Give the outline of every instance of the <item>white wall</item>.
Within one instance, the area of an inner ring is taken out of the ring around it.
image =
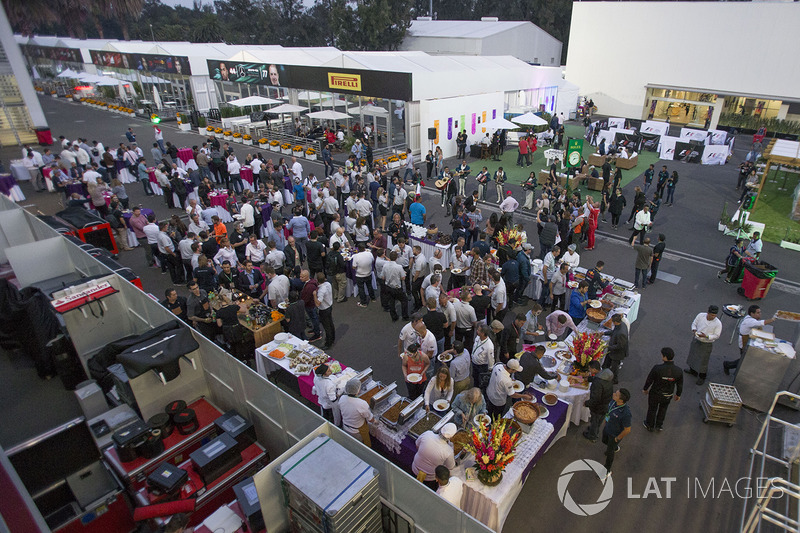
[[[484,39],[481,54],[485,56],[498,55],[511,55],[529,63],[536,63],[542,66],[557,67],[561,64],[562,43],[544,31],[533,25],[521,25],[506,32],[493,35]]]
[[[798,45],[797,29],[800,25],[800,5],[791,2],[574,2],[565,78],[581,87],[581,94],[593,98],[600,114],[641,118],[648,83],[653,84],[766,96],[776,99],[799,95],[800,71],[796,64]]]
[[[455,76],[464,76],[464,71],[453,72],[443,71],[414,72],[412,85],[413,99],[421,101],[436,98],[459,96],[467,92],[472,94],[489,93],[502,89],[504,91],[523,90],[544,87],[557,86],[562,78],[560,68],[546,67],[538,67],[523,65],[522,68],[504,69],[495,69],[491,74],[483,75],[479,73],[470,74],[463,84],[453,80]]]
[[[498,117],[502,117],[504,106],[503,92],[487,93],[489,94],[420,101],[420,110],[419,146],[423,159],[430,147],[430,142],[427,138],[427,131],[429,127],[435,127],[435,121],[439,120],[438,127],[438,143],[434,144],[441,147],[445,157],[456,156],[456,136],[465,124],[468,137],[468,145],[486,135],[482,127],[476,122],[479,117],[483,123],[484,112],[486,121],[491,120],[494,112]],[[472,117],[474,113],[476,118],[475,134],[472,131]],[[448,140],[448,128],[449,120],[453,120],[450,130],[450,136]]]

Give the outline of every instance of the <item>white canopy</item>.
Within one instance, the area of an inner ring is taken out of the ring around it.
[[[102,86],[117,86],[120,82],[120,80],[105,76],[101,76],[96,81],[92,81],[95,85]]]
[[[511,121],[518,124],[534,126],[547,125],[547,121],[538,116],[531,112],[528,112],[524,114],[513,118],[512,117]]]
[[[265,110],[265,112],[270,113],[276,114],[291,113],[307,111],[306,107],[289,104],[282,104],[275,107]]]
[[[62,78],[73,78],[73,79],[77,78],[78,74],[78,73],[68,68],[59,74],[57,77]]]
[[[90,83],[94,83],[101,80],[103,78],[102,77],[84,72],[79,74],[78,74],[76,78],[82,81]]]
[[[234,100],[227,102],[228,103],[235,106],[241,107],[259,105],[267,105],[276,104],[280,103],[280,101],[260,96],[252,96]]]
[[[480,125],[480,126],[484,128],[497,130],[498,129],[517,129],[519,126],[516,124],[505,119],[501,117],[496,118],[491,120]]]
[[[346,100],[339,98],[336,99],[330,98],[320,102],[319,105],[322,107],[334,106],[338,107],[341,106],[345,106],[349,103]]]
[[[387,115],[389,112],[385,108],[370,104],[360,107],[356,107],[348,108],[347,112],[355,115],[356,114],[362,113],[366,115]]]
[[[325,110],[312,113],[305,115],[309,118],[319,119],[326,120],[336,120],[352,118],[349,114],[343,113],[331,110]]]

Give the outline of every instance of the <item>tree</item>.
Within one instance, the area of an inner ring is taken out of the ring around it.
[[[410,24],[413,8],[413,0],[363,0],[351,1],[341,0],[330,0],[330,17],[334,46],[346,50],[394,50],[399,47]]]
[[[4,7],[11,26],[16,31],[23,35],[33,35],[36,30],[58,22],[59,20],[58,14],[52,8],[52,4],[47,0],[3,0]]]
[[[191,41],[197,43],[223,42],[223,32],[217,16],[213,14],[206,14],[192,26]]]

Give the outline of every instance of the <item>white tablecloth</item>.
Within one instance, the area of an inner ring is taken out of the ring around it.
[[[523,484],[522,476],[525,468],[554,431],[553,425],[543,420],[537,420],[534,424],[531,432],[523,436],[518,443],[515,460],[507,466],[502,480],[497,486],[487,487],[477,480],[466,481],[465,470],[474,464],[474,458],[470,457],[454,469],[451,474],[464,482],[464,489],[460,508],[493,530],[500,532],[511,508],[522,490]]]
[[[28,169],[21,161],[17,162],[12,161],[10,165],[10,171],[11,173],[17,181],[31,181],[31,174]]]

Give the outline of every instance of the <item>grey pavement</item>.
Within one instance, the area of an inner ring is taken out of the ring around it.
[[[561,471],[571,462],[582,458],[603,462],[604,446],[587,442],[581,434],[585,427],[570,426],[567,436],[556,442],[532,471],[506,522],[505,531],[547,531],[567,526],[577,532],[705,531],[727,533],[738,529],[742,499],[720,488],[747,475],[748,450],[753,444],[764,416],[743,409],[734,427],[703,422],[699,402],[706,389],[687,379],[681,400],[670,407],[663,432],[649,434],[641,425],[648,404],[641,390],[649,368],[660,362],[659,349],[665,345],[675,348],[677,365],[684,367],[691,337],[690,325],[695,315],[711,304],[748,304],[731,285],[725,284],[714,275],[728,251],[729,240],[716,231],[716,222],[724,198],[733,199],[737,160],[724,167],[707,167],[669,162],[681,175],[674,207],[661,207],[654,232],[667,234],[668,254],[662,262],[661,272],[681,278],[675,284],[661,279],[643,291],[640,313],[631,330],[631,352],[621,372],[620,385],[632,393],[633,431],[622,443],[613,468],[614,494],[608,506],[596,516],[580,517],[567,512],[559,500],[557,484]],[[368,309],[357,308],[353,299],[333,307],[338,340],[329,353],[347,365],[359,369],[371,365],[377,378],[386,382],[397,381],[403,390],[401,366],[396,354],[396,341],[402,322],[395,323],[373,302]],[[83,136],[107,142],[122,140],[125,129],[131,124],[141,139],[151,142],[150,125],[137,119],[127,119],[68,103],[42,99],[54,135]],[[635,254],[625,242],[629,231],[614,232],[602,224],[595,250],[584,253],[580,265],[589,267],[602,258],[608,274],[633,281]],[[712,353],[708,382],[731,383],[732,378],[723,374],[721,360],[737,358],[738,350],[728,343],[734,324],[731,318],[722,317],[724,330]],[[120,262],[141,274],[145,290],[159,296],[169,284],[168,277],[145,267],[143,251],[121,253]],[[594,503],[602,487],[591,474],[578,473],[568,487],[577,503]],[[792,286],[775,286],[761,305],[768,317],[777,309],[796,310],[797,297]],[[778,277],[800,282],[794,257],[775,245],[765,244],[764,257],[781,269]],[[443,230],[449,227],[437,193],[427,189],[423,195],[429,218]],[[49,213],[56,211],[55,195],[32,192],[28,184],[22,184],[31,209]],[[170,213],[160,200],[145,199],[139,186],[128,187],[132,204],[142,203],[155,209],[161,219]],[[177,132],[166,125],[164,138],[182,146],[196,144],[201,136]],[[777,336],[790,339],[795,328],[781,320],[774,325]],[[661,498],[650,492],[648,498],[641,497],[651,477],[656,478]],[[531,218],[522,213],[514,219],[522,221],[530,235],[536,231]],[[779,406],[786,418],[800,420],[798,413]],[[670,498],[666,498],[666,483],[660,478],[674,478]],[[796,361],[786,375],[793,377],[800,372]],[[321,166],[313,163],[305,169],[321,173]],[[485,214],[495,207],[482,205]],[[710,494],[707,489],[710,483],[717,484]],[[237,146],[237,153],[246,152],[246,147]],[[698,483],[706,492],[697,494]],[[524,312],[529,306],[514,308]],[[0,154],[7,160],[6,148]]]

